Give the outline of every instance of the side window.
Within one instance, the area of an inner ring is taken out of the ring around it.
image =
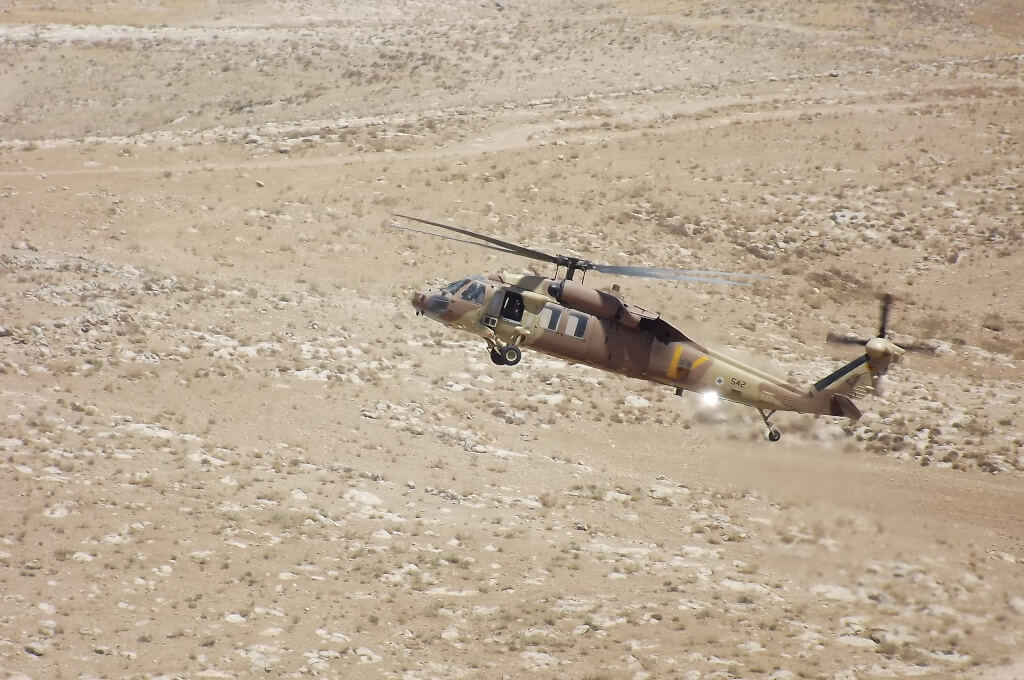
[[[556,331],[561,315],[561,309],[546,305],[539,314],[538,325],[542,328],[552,331]]]
[[[478,282],[474,282],[462,293],[461,298],[466,301],[477,304],[482,304],[485,293],[485,288],[484,284]]]
[[[578,338],[583,338],[585,334],[588,320],[588,317],[573,313],[569,313],[567,320],[565,330],[565,335],[571,335]]]

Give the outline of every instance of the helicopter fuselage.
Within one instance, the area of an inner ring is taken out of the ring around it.
[[[849,398],[833,389],[802,389],[781,378],[742,363],[697,342],[660,317],[625,301],[617,291],[597,290],[567,279],[554,280],[536,276],[496,275],[467,277],[444,288],[413,294],[412,302],[417,311],[446,325],[478,335],[485,340],[495,363],[518,363],[518,348],[522,347],[572,362],[673,387],[677,392],[690,391],[759,408],[763,413],[781,410],[856,418],[861,414]],[[503,360],[502,351],[513,346],[512,361]],[[860,381],[862,372],[852,372],[852,379]],[[858,386],[850,382],[848,387],[851,394]]]
[[[468,244],[555,265],[555,280],[533,275],[493,275],[468,277],[440,289],[415,293],[411,300],[419,313],[484,338],[494,364],[518,365],[524,348],[604,370],[673,387],[679,396],[685,391],[701,392],[709,399],[724,399],[757,408],[768,430],[768,439],[777,442],[781,435],[769,419],[780,410],[858,419],[861,413],[852,400],[872,391],[881,377],[908,350],[922,347],[900,347],[888,338],[887,321],[894,297],[890,293],[883,296],[878,334],[870,339],[828,337],[831,342],[864,346],[864,353],[805,389],[698,343],[661,317],[624,301],[617,285],[610,290],[593,289],[573,280],[576,272],[595,271],[612,275],[741,287],[769,277],[760,274],[596,263],[575,255],[555,254],[442,222],[395,213],[394,217],[446,231],[445,235],[392,223],[388,226],[409,232]],[[564,278],[557,278],[560,268],[565,270]]]

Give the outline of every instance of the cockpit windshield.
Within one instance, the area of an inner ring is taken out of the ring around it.
[[[444,291],[451,295],[453,295],[466,284],[471,280],[469,278],[465,278],[450,284],[444,288]]]
[[[488,287],[482,281],[474,281],[471,285],[467,286],[463,291],[461,295],[461,299],[480,306],[484,301]]]

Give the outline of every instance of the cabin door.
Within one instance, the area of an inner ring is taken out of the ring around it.
[[[518,292],[509,290],[505,292],[504,297],[498,295],[494,296],[501,301],[498,310],[495,331],[503,340],[517,345],[522,344],[536,324],[537,314],[528,309],[522,295]]]

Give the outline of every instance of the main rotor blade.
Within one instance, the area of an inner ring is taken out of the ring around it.
[[[633,269],[659,273],[672,274],[702,276],[718,276],[753,279],[769,279],[774,278],[767,275],[709,270],[700,270],[669,268],[648,267],[624,266],[619,269]],[[603,267],[616,267],[608,265],[599,265]]]
[[[519,255],[515,251],[505,248],[468,240],[422,230],[405,227],[396,223],[392,223],[387,226],[398,229],[418,234],[428,235],[435,237],[473,245],[493,250],[507,254]]]
[[[569,272],[594,270],[608,274],[666,280],[688,281],[724,285],[751,285],[745,281],[738,281],[730,279],[767,279],[771,277],[761,275],[704,270],[689,270],[651,267],[606,265],[594,263],[574,256],[554,255],[476,232],[433,220],[395,213],[393,216],[455,232],[483,242],[471,241],[406,227],[396,224],[389,225],[408,231],[475,245],[569,268]]]
[[[448,224],[417,217],[394,213],[393,216],[452,231],[504,248],[506,252],[545,262],[559,264],[559,258],[544,252],[526,247]],[[465,243],[474,243],[469,240]],[[476,242],[476,245],[483,245]]]
[[[750,279],[770,279],[770,276],[709,270],[697,270],[634,266],[622,266],[598,264],[591,264],[590,268],[603,273],[649,278],[677,280],[701,280],[714,283],[725,283],[735,285],[739,282],[724,280],[729,278]]]
[[[735,285],[750,286],[748,282],[730,280],[716,276],[702,276],[701,274],[728,276],[729,274],[722,272],[698,272],[688,273],[684,270],[674,270],[632,266],[621,266],[597,264],[589,264],[588,268],[603,273],[626,276],[664,280],[688,281],[726,285]]]

